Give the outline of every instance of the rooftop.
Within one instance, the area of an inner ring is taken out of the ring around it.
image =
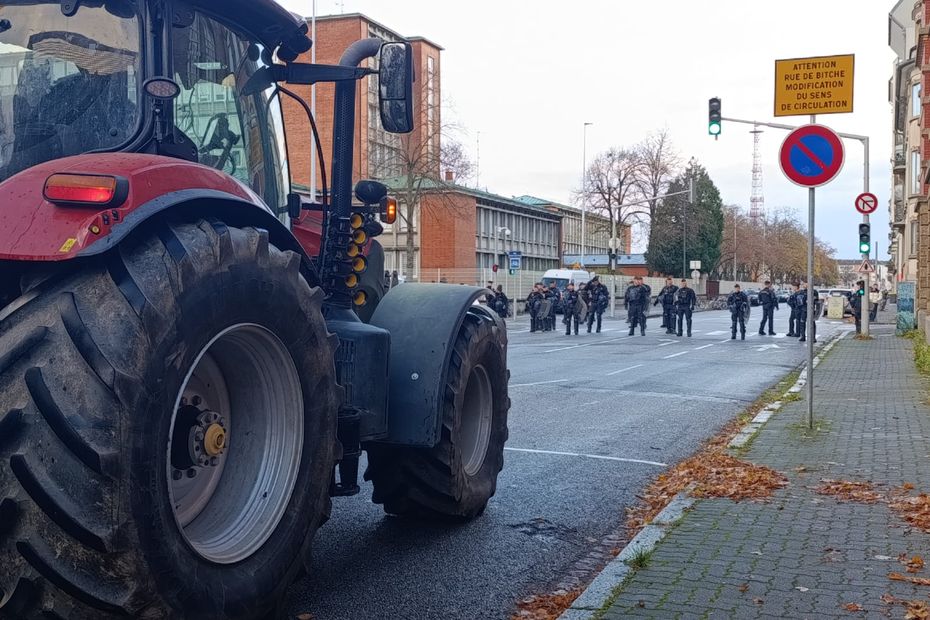
[[[374,25],[389,32],[399,39],[403,39],[409,41],[423,41],[441,51],[445,50],[442,46],[427,38],[422,36],[404,36],[398,33],[392,28],[385,26],[384,24],[373,19],[364,14],[357,12],[348,13],[317,16],[316,21],[335,21],[343,19],[358,19]],[[305,16],[306,21],[309,23],[311,18]]]

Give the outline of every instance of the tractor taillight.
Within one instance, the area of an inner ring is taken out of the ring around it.
[[[126,193],[125,189],[128,185],[126,181],[112,176],[58,173],[51,175],[46,181],[43,193],[46,200],[53,203],[67,205],[115,206],[125,200]]]

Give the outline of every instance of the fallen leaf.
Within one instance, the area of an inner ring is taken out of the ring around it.
[[[739,591],[741,592],[745,592],[749,589],[749,585],[748,583],[744,583],[738,587]]]
[[[891,502],[889,505],[892,510],[896,512],[908,523],[926,532],[930,532],[930,497],[926,493],[922,493],[914,497],[900,497]]]
[[[639,600],[637,604],[638,607],[643,608],[645,607],[645,603],[643,600]]]
[[[296,620],[313,620],[313,615],[309,613],[301,613],[296,616]]]
[[[574,589],[569,591],[559,590],[552,593],[530,596],[517,603],[518,611],[511,616],[512,620],[524,619],[537,620],[555,620],[567,609],[581,593],[581,589]]]
[[[847,603],[841,606],[846,610],[852,612],[859,611],[863,611],[863,607],[859,604],[855,603]]]
[[[884,555],[877,555],[873,556],[873,559],[883,561],[888,561],[894,559],[890,556]]]
[[[801,592],[805,592],[809,591],[809,588],[800,586],[796,586],[795,589]]]
[[[915,487],[912,483],[906,482],[901,486],[902,489],[907,490],[913,490]]]
[[[825,479],[821,479],[821,485],[816,488],[816,492],[823,495],[829,495],[834,497],[841,501],[857,502],[861,503],[872,504],[878,502],[882,497],[880,494],[874,491],[874,485],[869,482],[859,482]]]
[[[925,601],[919,600],[911,600],[904,603],[907,610],[905,616],[905,620],[926,620],[930,619],[930,608]]]
[[[892,580],[899,581],[904,581],[909,582],[913,584],[918,585],[930,586],[930,578],[912,577],[898,573],[889,573],[888,578]]]
[[[736,459],[725,452],[727,444],[738,433],[742,426],[739,420],[733,419],[716,435],[706,442],[699,452],[656,477],[654,481],[638,496],[639,502],[634,506],[627,509],[626,526],[634,533],[652,521],[659,512],[680,492],[690,487],[692,496],[706,498],[727,498],[735,501],[746,500],[764,500],[770,497],[774,491],[787,485],[788,481],[784,475],[772,469]]]
[[[881,601],[886,604],[894,604],[900,602],[895,597],[888,593],[884,593],[880,598]]]
[[[764,599],[757,597],[753,599],[753,602],[758,605],[760,605],[764,604]]]
[[[915,555],[909,560],[905,563],[907,572],[912,573],[916,573],[920,571],[924,566],[924,562],[921,556]]]

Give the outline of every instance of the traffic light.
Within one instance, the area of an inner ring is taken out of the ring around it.
[[[708,131],[709,135],[715,136],[719,136],[722,130],[721,98],[714,97],[709,100],[709,110]]]
[[[859,226],[859,253],[868,255],[871,251],[870,234],[870,223],[861,223]]]
[[[516,269],[510,268],[508,272],[510,276],[516,275]]]

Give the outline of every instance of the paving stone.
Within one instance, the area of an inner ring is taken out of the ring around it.
[[[907,482],[916,486],[915,492],[930,492],[930,408],[927,404],[928,381],[916,372],[910,340],[882,336],[866,342],[843,339],[815,370],[815,418],[821,430],[811,434],[804,426],[807,406],[804,400],[788,403],[768,421],[743,458],[777,469],[787,476],[790,484],[767,502],[735,502],[719,499],[700,500],[658,546],[649,565],[630,577],[604,618],[650,617],[739,618],[778,617],[804,618],[895,617],[903,615],[903,607],[892,608],[880,602],[883,593],[902,598],[926,598],[926,588],[889,580],[887,574],[906,570],[896,559],[900,553],[925,556],[930,566],[930,535],[910,528],[882,502],[871,505],[841,501],[814,491],[824,478],[873,482],[882,494]],[[840,607],[849,602],[863,605],[865,613],[852,614]],[[648,601],[645,608],[637,607],[637,600]],[[930,578],[930,568],[917,575]]]

